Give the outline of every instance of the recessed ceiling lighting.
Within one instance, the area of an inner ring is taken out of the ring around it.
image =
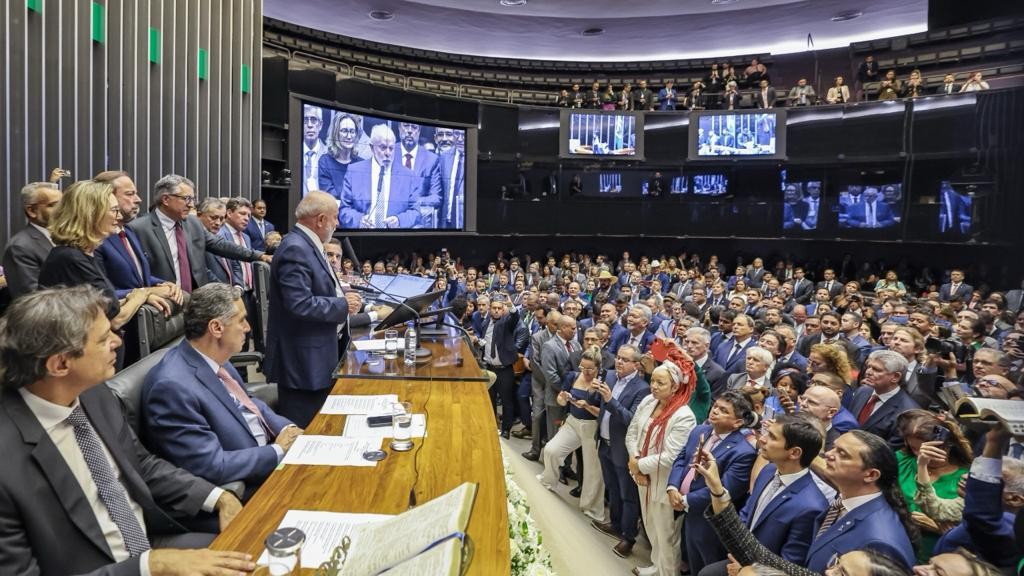
[[[605,30],[604,28],[596,27],[592,27],[583,30],[581,34],[584,36],[598,36],[604,34]]]
[[[388,21],[394,19],[395,16],[393,12],[386,10],[374,10],[369,13],[369,17],[374,20],[381,21]]]
[[[730,4],[735,2],[738,0],[711,0],[711,4],[714,5],[721,5]]]
[[[528,0],[499,0],[499,5],[509,7],[514,7],[525,6],[528,2]]]
[[[850,10],[846,11],[840,12],[831,17],[831,22],[840,22],[852,20],[857,18],[863,15],[863,12],[858,10]]]

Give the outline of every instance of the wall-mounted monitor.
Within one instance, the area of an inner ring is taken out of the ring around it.
[[[938,228],[941,235],[945,237],[961,237],[968,236],[972,233],[973,213],[975,196],[981,191],[987,194],[989,186],[985,183],[981,184],[970,182],[955,182],[948,180],[941,180],[937,193],[937,200],[939,205]]]
[[[813,231],[819,229],[819,218],[822,206],[822,182],[820,177],[802,177],[798,174],[793,174],[786,170],[781,170],[781,177],[782,225],[784,230],[788,232]]]
[[[705,173],[701,174],[694,174],[691,178],[692,190],[693,194],[700,196],[722,196],[728,194],[728,176],[723,173]]]
[[[689,160],[714,160],[726,158],[765,159],[786,159],[785,134],[785,110],[772,110],[744,111],[715,111],[694,113],[689,124],[690,131]]]
[[[311,190],[322,190],[332,195],[339,204],[339,230],[466,230],[466,129],[362,114],[341,108],[306,102],[302,104],[301,136],[294,145],[302,148],[293,156],[301,159],[301,189],[303,197]]]
[[[643,143],[643,114],[632,112],[563,110],[560,119],[560,156],[564,158],[587,158],[602,157],[640,160],[644,160]]]

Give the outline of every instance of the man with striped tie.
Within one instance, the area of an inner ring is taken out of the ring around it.
[[[106,317],[106,298],[94,288],[85,285],[72,288],[42,290],[17,299],[0,322],[0,363],[5,366],[0,404],[0,441],[5,448],[4,465],[0,470],[0,565],[5,573],[54,575],[61,574],[148,574],[156,576],[190,573],[212,573],[216,570],[250,571],[256,568],[247,554],[196,549],[209,545],[215,535],[191,533],[178,521],[206,512],[218,512],[221,530],[229,524],[242,507],[235,496],[147,452],[129,426],[117,397],[101,382],[113,376],[117,350],[121,343]]]

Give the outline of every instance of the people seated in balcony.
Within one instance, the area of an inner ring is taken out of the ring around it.
[[[828,89],[826,97],[826,102],[830,104],[844,104],[850,100],[850,95],[848,86],[845,85],[843,76],[837,76],[834,81],[834,85]]]
[[[895,70],[888,70],[880,84],[877,93],[877,100],[886,100],[897,99],[902,92],[902,83],[896,77]]]
[[[946,74],[943,80],[943,84],[936,89],[936,94],[948,95],[960,92],[960,86],[956,85],[955,80],[955,76],[952,74]]]
[[[570,92],[570,99],[571,107],[579,109],[584,107],[585,99],[585,94],[581,89],[579,85],[574,83]]]
[[[752,87],[760,85],[762,80],[768,80],[767,68],[760,62],[758,58],[753,58],[749,66],[744,71],[743,78],[746,85]]]
[[[734,110],[739,108],[740,100],[740,95],[738,91],[737,83],[734,81],[730,81],[726,86],[726,90],[721,99],[722,108],[726,110]]]
[[[697,79],[692,85],[689,92],[688,103],[689,109],[704,109],[704,94],[706,87],[704,83]]]
[[[926,94],[925,87],[926,83],[918,69],[914,69],[910,74],[909,78],[905,85],[904,84],[902,95],[910,98],[922,96]]]
[[[961,87],[960,92],[970,92],[984,90],[988,90],[990,87],[988,83],[982,79],[982,72],[976,71],[971,74],[970,79]]]
[[[555,102],[555,106],[562,108],[568,108],[572,107],[572,102],[571,97],[568,90],[563,89],[556,97]]]
[[[806,78],[800,78],[796,86],[791,89],[788,96],[789,106],[804,106],[813,104],[816,95],[813,87],[809,85]]]
[[[755,95],[755,103],[757,108],[768,109],[773,108],[776,97],[775,89],[769,85],[769,81],[766,79],[761,79],[759,82],[759,88]]]
[[[672,80],[668,80],[664,88],[660,90],[658,95],[659,107],[660,110],[675,110],[678,94],[674,87],[674,83]]]
[[[587,107],[593,109],[601,109],[602,95],[599,82],[594,81],[590,90],[587,94],[586,98],[587,102]]]
[[[739,76],[736,73],[733,66],[728,63],[724,65],[723,70],[722,77],[724,82],[727,88],[729,82],[739,82],[740,80]]]
[[[704,84],[708,92],[715,92],[722,91],[725,85],[717,63],[713,63],[710,72],[704,79]]]
[[[643,79],[639,81],[639,87],[631,93],[632,105],[632,109],[637,110],[654,110],[655,101],[653,91],[650,90],[647,85],[647,81]]]
[[[601,96],[601,109],[606,110],[615,110],[618,98],[612,84],[610,82]]]
[[[350,165],[363,160],[356,152],[356,147],[362,133],[363,116],[344,112],[340,112],[333,115],[327,137],[327,153],[318,160],[318,179],[319,189],[328,193],[340,200],[344,179]]]
[[[633,110],[632,91],[632,84],[627,82],[624,86],[622,91],[618,95],[616,104],[616,108],[620,110]]]

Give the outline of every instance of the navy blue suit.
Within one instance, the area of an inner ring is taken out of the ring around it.
[[[726,559],[727,553],[713,529],[704,517],[702,512],[710,505],[711,495],[701,474],[695,474],[686,497],[688,509],[684,522],[685,547],[692,575],[699,573],[706,565]],[[737,507],[742,507],[747,499],[750,474],[757,451],[749,444],[741,431],[737,430],[724,437],[711,451],[717,463],[724,487]],[[697,450],[701,435],[708,439],[715,432],[710,424],[703,424],[695,428],[691,433],[684,448],[676,458],[669,476],[667,486],[679,489],[689,469]]]
[[[982,481],[968,475],[966,487],[962,522],[940,538],[935,547],[933,554],[952,552],[961,546],[978,554],[985,560],[1001,568],[1013,567],[1024,551],[1016,540],[1014,530],[1015,515],[1003,511],[1002,501],[1003,483],[991,483]]]
[[[806,370],[808,363],[808,359],[798,351],[794,350],[789,357],[788,362],[791,363],[801,370],[802,372]]]
[[[613,398],[606,402],[601,400],[598,418],[598,452],[608,497],[611,524],[623,537],[626,541],[634,542],[638,531],[638,523],[640,516],[640,505],[637,485],[628,472],[628,455],[625,445],[626,432],[636,410],[642,400],[650,394],[649,384],[644,380],[642,373],[638,373],[627,383],[617,399]],[[609,417],[609,438],[606,443],[600,436],[600,424],[607,413]],[[617,380],[617,373],[610,370],[606,377],[606,383],[613,391]]]
[[[438,155],[418,145],[411,169],[419,180],[417,188],[417,195],[421,197],[432,196],[432,204],[440,203],[443,193],[441,178],[441,163]],[[396,160],[405,167],[405,148],[399,147],[396,151]]]
[[[887,503],[884,496],[879,496],[845,514],[822,534],[814,539],[809,548],[805,565],[808,569],[823,574],[829,562],[835,556],[854,550],[872,549],[885,554],[902,562],[909,567],[916,563],[913,548],[898,515]],[[814,528],[816,532],[825,516],[823,512]]]
[[[337,296],[335,276],[322,253],[304,232],[297,228],[284,237],[274,257],[271,267],[265,370],[268,380],[278,383],[280,414],[304,428],[322,405],[333,383],[332,374],[339,361],[338,325],[347,321],[349,311],[346,299]]]
[[[95,252],[98,261],[102,266],[119,299],[124,298],[130,290],[156,285],[167,281],[152,275],[149,263],[144,253],[136,233],[130,228],[124,228],[125,233],[128,240],[142,269],[141,278],[134,262],[126,249],[119,236],[115,234],[107,237]]]
[[[867,218],[866,214],[867,206],[866,200],[852,205],[847,208],[847,222],[850,226],[857,227],[867,227]],[[896,215],[893,214],[889,206],[879,197],[874,203],[876,227],[886,227],[895,223]]]
[[[371,159],[350,165],[345,175],[340,199],[339,220],[341,228],[360,229],[362,218],[370,213],[373,197],[370,191],[377,186],[377,182],[372,182],[372,166],[375,160]],[[398,218],[400,227],[407,228],[417,223],[419,213],[414,206],[418,198],[417,177],[398,163],[393,162],[390,168],[390,188],[385,216],[389,217],[394,216]]]
[[[155,453],[182,468],[217,485],[238,481],[247,483],[246,495],[251,494],[277,466],[279,458],[271,443],[278,433],[292,422],[277,415],[259,399],[252,398],[270,429],[266,445],[259,447],[242,414],[241,408],[206,361],[187,340],[174,347],[149,373],[141,390],[140,423],[143,438]],[[241,377],[229,362],[224,367],[237,382],[242,383]]]
[[[768,464],[762,469],[746,504],[740,512],[740,518],[750,528],[753,535],[767,548],[790,562],[801,564],[807,558],[807,552],[816,532],[817,517],[827,509],[829,504],[816,485],[810,473],[806,474],[778,492],[766,506],[758,518],[756,524],[750,524],[762,493],[773,481],[776,470],[775,464]]]
[[[610,340],[609,347],[609,352],[616,355],[618,350],[622,345],[628,344],[632,336],[628,329],[624,328]],[[639,350],[641,354],[646,353],[649,349],[654,340],[654,334],[645,329],[640,338],[640,343]]]
[[[229,283],[235,286],[245,287],[241,261],[232,259],[222,259],[230,266],[232,275]],[[222,237],[230,243],[237,244],[235,237],[236,231],[228,224],[224,224],[218,233]],[[252,248],[252,244],[251,239],[247,232],[243,230],[242,235],[244,245],[248,248]]]
[[[745,371],[745,363],[746,349],[757,344],[753,337],[748,337],[746,342],[739,351],[729,359],[730,354],[735,346],[735,339],[730,340],[724,345],[718,347],[712,359],[724,369],[724,377]]]
[[[269,220],[263,219],[264,230],[261,230],[254,217],[249,220],[246,230],[250,238],[252,246],[254,250],[265,251],[265,243],[266,235],[275,230],[274,226]]]
[[[907,410],[921,408],[902,388],[896,395],[878,407],[860,428],[887,440],[894,449],[902,447],[903,443],[902,437],[896,425],[897,417]],[[873,393],[873,389],[867,386],[862,386],[854,394],[850,402],[849,412],[856,418]]]
[[[460,203],[464,212],[465,170],[466,155],[459,151],[459,162],[463,164],[461,172],[456,165],[456,148],[440,154],[439,159],[442,193],[441,203],[439,209],[438,228],[464,228],[464,215],[460,209]],[[448,219],[448,208],[450,202],[452,210],[452,218]],[[453,190],[453,178],[455,181]]]

